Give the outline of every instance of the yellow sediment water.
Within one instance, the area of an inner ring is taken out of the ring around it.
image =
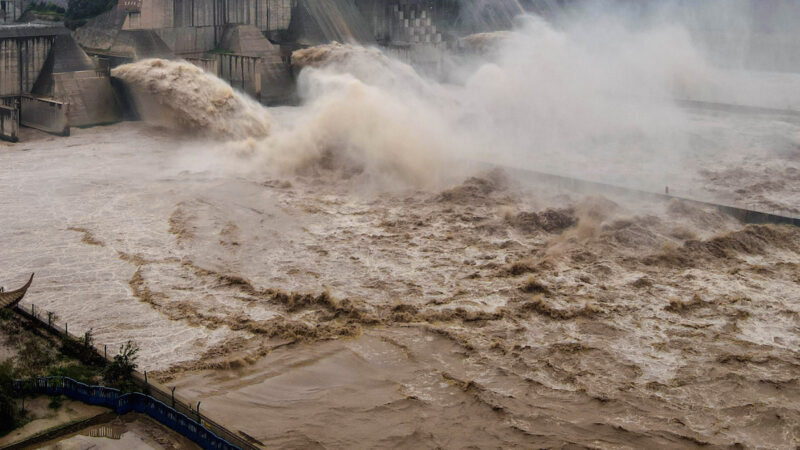
[[[237,92],[228,84],[188,62],[157,59],[147,59],[119,66],[112,70],[112,76],[123,80],[132,90],[140,113],[144,119],[156,124],[169,126],[214,137],[239,139],[268,136],[270,129],[270,114],[255,101],[244,94]]]

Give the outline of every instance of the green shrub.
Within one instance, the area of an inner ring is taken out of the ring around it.
[[[125,390],[131,390],[134,386],[132,375],[137,366],[136,360],[138,356],[139,347],[132,341],[128,341],[126,344],[120,347],[119,354],[115,355],[112,361],[107,364],[103,371],[103,378],[105,382],[112,386]]]
[[[102,358],[95,350],[93,344],[94,340],[91,329],[81,338],[77,338],[62,336],[61,341],[61,351],[64,355],[78,359],[91,364],[98,364],[102,363]]]

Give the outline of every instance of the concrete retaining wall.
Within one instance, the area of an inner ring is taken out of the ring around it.
[[[13,142],[17,142],[19,138],[19,112],[15,107],[0,105],[0,139],[7,140]]]
[[[59,135],[66,136],[70,135],[70,130],[68,122],[68,107],[63,103],[47,99],[43,99],[27,96],[21,97],[20,114],[20,124],[26,126]]]

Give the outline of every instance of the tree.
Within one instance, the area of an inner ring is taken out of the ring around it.
[[[132,375],[137,366],[136,360],[138,357],[139,346],[131,341],[129,341],[120,347],[119,354],[115,355],[112,361],[107,364],[103,371],[103,379],[110,385],[125,389],[132,387]]]

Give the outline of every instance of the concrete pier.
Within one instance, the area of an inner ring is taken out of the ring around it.
[[[69,126],[83,126],[118,121],[121,117],[111,86],[108,74],[96,67],[96,63],[83,51],[65,27],[26,24],[0,26],[0,98],[4,99],[3,104],[1,134],[4,139],[17,140],[19,125],[28,126],[61,135],[69,135]]]
[[[18,118],[19,111],[14,107],[10,106],[0,105],[0,139],[14,142],[18,141],[19,131],[19,116]]]

